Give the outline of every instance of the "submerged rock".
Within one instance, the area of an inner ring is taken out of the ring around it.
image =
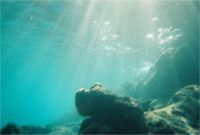
[[[199,71],[198,58],[193,57],[193,52],[189,46],[184,46],[177,49],[169,49],[164,52],[158,59],[155,64],[155,72],[152,73],[152,77],[148,80],[146,85],[142,88],[146,92],[144,92],[143,96],[148,97],[154,97],[159,98],[159,97],[168,99],[169,98],[179,89],[182,87],[192,84],[198,84],[199,80],[199,75],[198,77]]]
[[[102,84],[98,82],[96,82],[91,88],[90,86],[90,90],[102,90],[103,88]]]
[[[199,82],[199,53],[195,50],[200,50],[194,45],[182,45],[182,46],[175,48],[169,48],[165,50],[155,62],[154,66],[150,69],[148,73],[144,74],[138,79],[134,82],[126,84],[123,86],[122,91],[127,95],[133,96],[134,98],[139,99],[153,99],[155,98],[161,101],[166,102],[167,102],[174,93],[181,88],[191,84],[198,84]]]
[[[160,105],[159,100],[147,100],[147,111],[143,112],[143,110],[138,107],[140,103],[132,98],[128,97],[120,97],[110,93],[104,89],[91,89],[89,90],[83,89],[77,92],[76,97],[76,105],[79,112],[82,116],[88,116],[80,123],[62,124],[57,125],[55,124],[51,124],[45,127],[33,126],[17,126],[16,124],[12,123],[7,124],[2,130],[1,128],[1,134],[47,134],[52,135],[79,134],[189,134],[199,135],[200,122],[199,117],[200,101],[199,97],[200,91],[200,85],[190,85],[181,89],[175,93],[164,107]]]
[[[199,86],[195,85],[192,85],[185,87],[180,90],[177,92],[175,94],[170,100],[167,106],[163,108],[159,109],[153,111],[145,112],[145,122],[149,133],[158,134],[199,134],[199,125],[200,127],[199,118],[199,109],[200,104],[199,95],[200,91]]]
[[[199,109],[200,103],[199,96],[200,90],[198,85],[191,85],[181,89],[177,92],[174,95],[169,101],[168,104],[163,107],[163,105],[160,105],[159,100],[149,100],[142,105],[147,104],[148,111],[144,112],[140,109],[136,103],[136,101],[131,98],[127,97],[119,97],[115,95],[111,94],[106,91],[88,90],[85,89],[77,92],[76,97],[76,102],[77,108],[79,112],[82,116],[89,116],[88,118],[84,119],[79,130],[79,134],[146,134],[144,133],[151,134],[199,134],[198,130],[200,125],[199,118]]]
[[[33,126],[29,125],[21,126],[17,126],[17,125],[13,123],[9,123],[1,130],[1,134],[15,134],[19,135],[32,134],[38,134],[55,135],[60,135],[77,134],[80,127],[80,124],[78,123],[69,124],[65,125],[52,125],[52,124],[45,126],[47,127]]]
[[[19,127],[14,123],[9,123],[2,129],[1,130],[1,134],[21,134],[22,130],[19,128],[21,127]]]
[[[90,117],[82,121],[81,127],[78,134],[122,134],[145,133],[144,119],[144,115],[142,110],[138,107],[133,99],[128,97],[119,97],[115,95],[109,93],[105,90],[97,90],[89,89],[91,90],[82,89],[76,93],[76,106],[79,113],[83,116],[88,116]]]
[[[177,109],[174,109],[173,112],[174,114],[181,115],[184,117],[188,118],[187,119],[188,124],[192,126],[194,128],[199,128],[200,124],[199,118],[200,100],[199,98],[200,94],[200,89],[199,85],[191,85],[183,88],[174,94],[174,95],[169,101],[169,105],[174,104],[175,104]]]
[[[149,100],[144,100],[138,101],[138,104],[141,109],[145,112],[148,111],[150,111],[161,108],[165,105],[159,100],[157,99],[147,99]]]

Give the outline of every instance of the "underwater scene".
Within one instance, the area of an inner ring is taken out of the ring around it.
[[[179,134],[196,135],[200,134],[200,109],[199,60],[199,0],[57,0],[1,0],[1,63],[0,124],[1,134],[37,134],[60,135],[113,134]]]

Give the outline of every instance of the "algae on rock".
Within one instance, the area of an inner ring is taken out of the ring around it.
[[[161,133],[170,134],[199,134],[199,131],[198,131],[200,123],[199,122],[199,109],[200,103],[199,96],[200,90],[198,85],[191,85],[185,87],[181,89],[177,92],[174,95],[170,100],[167,106],[163,108],[147,112],[145,112],[145,119],[146,125],[148,128],[149,133],[158,134],[163,134]]]

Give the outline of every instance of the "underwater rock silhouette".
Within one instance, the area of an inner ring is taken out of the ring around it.
[[[76,106],[79,113],[83,116],[89,116],[89,118],[85,119],[82,123],[79,132],[79,134],[134,134],[145,133],[144,116],[144,114],[142,110],[136,104],[134,99],[127,97],[119,97],[113,94],[111,94],[106,90],[100,90],[92,89],[88,90],[86,89],[82,89],[76,93]]]
[[[20,126],[19,128],[15,123],[9,123],[2,129],[1,130],[1,134],[20,134],[21,132]]]
[[[198,48],[194,45],[193,46],[187,45],[185,45],[180,47],[174,48],[169,48],[164,51],[156,61],[154,66],[151,68],[147,74],[145,74],[135,82],[131,83],[128,83],[123,86],[122,91],[126,93],[126,95],[130,95],[137,99],[155,99],[155,98],[163,102],[167,102],[172,95],[178,90],[181,88],[191,84],[198,84],[199,82],[199,57],[197,52]]]
[[[181,89],[177,92],[174,95],[169,101],[167,105],[163,107],[154,108],[154,109],[144,112],[137,106],[136,101],[131,98],[127,97],[119,97],[115,95],[111,94],[104,90],[90,90],[82,89],[76,93],[76,106],[79,113],[83,116],[90,116],[83,120],[78,134],[147,134],[145,133],[152,134],[198,134],[199,124],[199,108],[200,104],[199,97],[200,90],[198,85],[191,85]],[[157,100],[152,103],[157,104]]]
[[[200,87],[197,85],[192,85],[184,87],[177,92],[174,95],[169,101],[168,105],[166,107],[159,109],[153,111],[145,112],[145,121],[146,125],[148,128],[148,132],[152,134],[199,134],[199,124],[200,126],[199,117],[200,101],[199,97],[200,91]]]
[[[1,134],[15,134],[19,135],[30,134],[40,134],[57,135],[64,135],[73,134],[77,134],[77,133],[79,129],[80,124],[76,123],[70,124],[60,125],[50,124],[44,127],[36,126],[27,125],[23,126],[17,126],[17,125],[13,123],[9,123],[1,130]]]
[[[47,134],[51,132],[51,129],[47,128],[48,127],[33,126],[25,125],[27,126],[17,126],[17,125],[13,123],[9,123],[1,130],[1,134]]]
[[[134,100],[133,98],[125,97],[120,97],[110,93],[105,89],[92,89],[88,90],[82,89],[76,93],[76,104],[77,108],[85,110],[78,110],[82,116],[90,116],[82,120],[81,127],[79,123],[74,123],[68,124],[66,120],[66,124],[50,124],[45,127],[33,126],[17,126],[16,124],[12,123],[7,124],[1,131],[1,134],[47,134],[51,135],[80,134],[190,134],[199,135],[199,128],[200,124],[199,117],[200,101],[199,97],[200,93],[200,85],[190,85],[180,89],[180,90],[175,93],[164,107],[156,107],[159,101],[157,100],[149,100],[151,104],[157,104],[155,105],[149,105],[156,108],[148,109],[144,112],[138,107],[139,101]],[[78,102],[83,102],[81,104]],[[87,102],[91,101],[91,103]],[[80,108],[78,107],[83,106]]]

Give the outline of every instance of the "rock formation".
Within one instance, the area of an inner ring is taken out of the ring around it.
[[[167,102],[172,95],[181,88],[192,84],[198,84],[199,82],[199,57],[197,52],[198,48],[188,45],[184,45],[186,46],[182,46],[175,48],[169,48],[165,50],[155,62],[154,66],[149,70],[149,72],[143,75],[134,82],[125,84],[122,89],[122,93],[123,92],[127,95],[132,96],[137,99],[157,99],[164,102]]]
[[[82,89],[76,93],[76,106],[79,113],[83,116],[89,116],[89,118],[87,118],[82,122],[81,127],[79,131],[79,134],[134,134],[145,133],[144,119],[144,115],[143,111],[139,108],[133,99],[128,97],[119,97],[115,95],[109,93],[105,90],[96,90],[92,89],[90,90]]]
[[[176,92],[172,98],[171,98],[166,106],[150,109],[146,109],[149,111],[143,112],[138,106],[135,100],[131,98],[127,97],[119,97],[115,95],[109,93],[105,90],[90,90],[82,89],[76,93],[76,106],[79,113],[83,116],[89,116],[88,118],[84,119],[79,130],[79,134],[142,134],[146,133],[153,134],[198,134],[199,124],[199,108],[200,104],[199,97],[200,90],[198,85],[192,85],[183,88]],[[157,104],[158,101],[153,100],[151,104]]]
[[[174,94],[174,96],[170,99],[168,104],[166,107],[159,109],[153,111],[145,112],[145,121],[146,125],[148,128],[148,132],[154,134],[192,134],[196,135],[199,134],[199,125],[200,127],[199,118],[199,111],[200,103],[199,96],[200,90],[198,85],[191,85],[186,87],[185,87],[180,90]]]

